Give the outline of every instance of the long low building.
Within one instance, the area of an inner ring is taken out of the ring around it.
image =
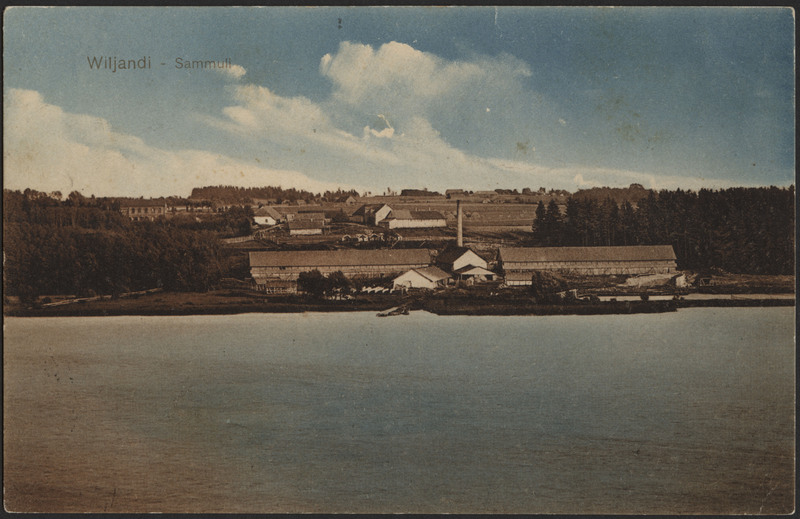
[[[437,211],[421,211],[399,210],[392,210],[390,214],[380,224],[385,226],[390,229],[403,228],[425,228],[446,227],[447,225],[445,217]]]
[[[300,273],[317,270],[326,275],[339,271],[349,277],[360,275],[369,276],[394,275],[416,268],[427,267],[431,261],[428,249],[381,249],[379,250],[341,250],[319,251],[258,251],[249,253],[251,275],[257,284],[262,280],[270,278],[296,280]]]
[[[568,247],[536,247],[526,248],[500,247],[498,260],[506,274],[507,281],[510,277],[517,284],[530,284],[530,273],[534,271],[554,271],[587,275],[628,275],[668,273],[677,271],[676,257],[672,245],[659,245],[655,246]],[[528,274],[526,283],[524,274]]]

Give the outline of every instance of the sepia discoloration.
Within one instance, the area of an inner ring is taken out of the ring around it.
[[[789,514],[795,504],[795,292],[794,11],[789,8],[492,8],[10,8],[4,14],[3,313],[4,508],[17,513]]]

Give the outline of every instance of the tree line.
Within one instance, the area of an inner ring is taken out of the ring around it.
[[[272,199],[279,204],[284,201],[295,202],[300,199],[309,202],[321,200],[332,202],[350,196],[359,196],[357,191],[353,189],[349,190],[338,189],[334,191],[328,190],[321,194],[293,188],[282,188],[278,186],[254,187],[244,187],[220,185],[194,188],[189,198],[196,200],[214,200],[231,203],[246,204],[252,204],[255,199]]]
[[[160,287],[177,291],[204,291],[218,283],[226,270],[226,262],[216,233],[209,230],[195,230],[169,220],[134,222],[97,200],[73,196],[62,202],[56,198],[29,190],[25,192],[3,190],[3,246],[5,258],[3,273],[4,294],[19,297],[25,301],[33,301],[38,296],[48,294],[72,294],[80,296],[99,294],[117,294]]]
[[[679,268],[703,271],[718,269],[733,273],[772,274],[792,274],[794,270],[795,232],[794,186],[786,188],[772,187],[690,191],[678,190],[651,191],[644,197],[635,201],[623,200],[620,204],[609,196],[600,202],[596,198],[571,196],[562,208],[553,200],[548,204],[539,203],[533,225],[533,243],[538,246],[599,246],[672,244],[677,257]]]

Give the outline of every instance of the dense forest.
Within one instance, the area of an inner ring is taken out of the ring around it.
[[[46,194],[30,190],[24,192],[4,190],[3,203],[4,294],[18,296],[27,301],[44,294],[75,294],[81,296],[100,294],[116,294],[159,287],[170,290],[207,290],[219,281],[226,269],[216,232],[194,228],[199,225],[194,219],[183,224],[170,220],[134,223],[103,201],[85,198],[74,192],[64,201]]]
[[[653,192],[638,200],[624,200],[620,205],[609,196],[600,202],[593,196],[571,196],[562,210],[553,200],[547,205],[539,203],[533,224],[534,244],[540,246],[593,246],[673,244],[680,268],[702,271],[716,269],[734,273],[771,274],[794,274],[795,230],[795,188],[786,188],[733,188],[716,191],[701,188],[698,192],[681,190]]]

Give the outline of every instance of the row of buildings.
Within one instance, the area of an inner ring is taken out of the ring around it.
[[[365,204],[358,208],[350,217],[351,221],[367,225],[382,226],[389,229],[406,228],[427,228],[446,227],[447,223],[444,215],[437,211],[415,211],[399,209],[394,209],[386,204]]]
[[[386,204],[364,204],[349,215],[350,221],[375,226],[381,226],[389,229],[408,228],[426,228],[447,227],[445,215],[437,211],[416,211],[392,208]],[[322,234],[326,223],[330,220],[322,209],[302,209],[292,212],[281,212],[271,206],[263,206],[255,209],[253,219],[255,224],[261,226],[270,226],[285,223],[291,235]],[[156,200],[137,199],[120,201],[120,211],[134,221],[153,220],[167,215],[169,209],[164,201]]]
[[[366,277],[395,276],[393,288],[436,288],[457,280],[476,282],[501,280],[508,286],[530,285],[533,271],[565,272],[583,275],[634,275],[675,273],[677,269],[676,258],[672,246],[589,247],[501,247],[498,252],[496,270],[490,270],[487,260],[468,247],[459,246],[446,249],[434,258],[428,249],[335,250],[315,251],[261,251],[249,253],[251,277],[257,289],[268,292],[291,292],[296,290],[296,282],[300,273],[317,270],[326,275],[339,271],[348,277]]]

